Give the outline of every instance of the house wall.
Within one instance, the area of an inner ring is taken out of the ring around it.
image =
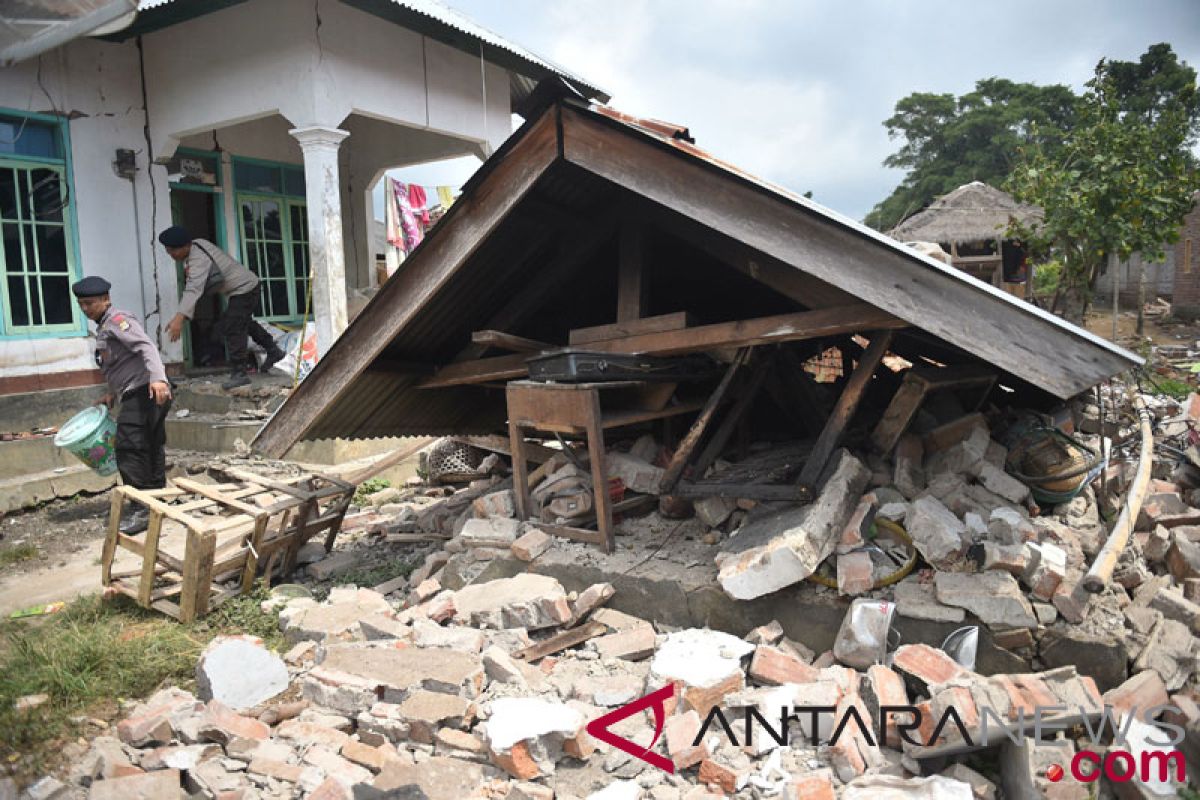
[[[71,152],[72,203],[78,239],[77,264],[81,275],[102,275],[113,284],[113,304],[142,316],[153,335],[174,312],[174,265],[152,244],[153,226],[171,218],[164,171],[158,166],[148,176],[137,48],[134,43],[115,44],[80,39],[39,58],[0,70],[0,106],[10,110],[67,115]],[[37,389],[95,381],[92,341],[84,332],[82,316],[79,334],[0,338],[0,391]],[[131,182],[116,175],[111,166],[117,148],[135,149],[138,172],[134,180],[138,197],[136,219]],[[182,351],[177,343],[161,342],[167,361],[179,361]],[[135,225],[140,226],[140,240],[135,234]]]
[[[1172,314],[1188,319],[1200,317],[1200,203],[1186,216],[1180,232],[1180,238],[1171,249],[1175,265],[1174,295],[1172,303]]]
[[[485,157],[512,132],[507,71],[335,0],[299,3],[288,0],[252,0],[143,36],[141,53],[136,41],[113,43],[82,39],[0,72],[0,108],[69,115],[74,205],[81,275],[101,274],[113,283],[114,304],[142,316],[168,362],[182,361],[182,347],[160,333],[177,308],[176,268],[154,238],[171,221],[170,192],[163,163],[180,145],[225,153],[225,216],[229,250],[236,253],[239,246],[228,163],[230,154],[303,165],[303,152],[288,131],[308,124],[342,128],[351,134],[340,147],[339,170],[348,287],[368,287],[374,283],[371,190],[387,168],[474,153]],[[77,334],[0,338],[0,393],[96,382],[92,349],[82,318]],[[115,175],[111,165],[118,147],[137,151],[136,214],[131,183]]]
[[[1175,254],[1172,246],[1166,245],[1164,259],[1160,262],[1144,261],[1147,302],[1157,297],[1172,299],[1175,289]],[[1120,302],[1124,305],[1136,305],[1139,292],[1138,281],[1138,264],[1142,256],[1136,253],[1131,259],[1118,263],[1117,274],[1120,296]],[[1104,273],[1098,280],[1095,295],[1096,302],[1102,304],[1111,302],[1112,294],[1112,276]]]

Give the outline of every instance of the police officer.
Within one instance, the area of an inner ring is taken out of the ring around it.
[[[74,283],[72,290],[83,313],[97,325],[95,359],[104,376],[110,390],[101,401],[110,408],[119,399],[118,424],[115,445],[118,468],[124,483],[139,489],[156,489],[165,487],[165,424],[172,397],[160,353],[137,320],[131,314],[113,308],[109,297],[110,283],[103,278],[91,276]],[[139,534],[148,527],[148,511],[140,507],[121,520],[120,529],[125,534]]]
[[[184,263],[185,287],[179,301],[179,311],[168,324],[166,330],[172,342],[180,339],[183,323],[194,316],[196,303],[206,292],[215,291],[227,296],[227,306],[214,328],[214,334],[223,336],[232,366],[230,378],[221,385],[226,390],[251,383],[245,371],[248,335],[268,353],[260,372],[265,373],[285,355],[268,332],[251,316],[257,303],[260,278],[208,240],[194,238],[182,226],[172,226],[162,231],[158,238],[171,258]]]

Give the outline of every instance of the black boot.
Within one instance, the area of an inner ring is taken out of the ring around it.
[[[251,381],[244,369],[238,368],[231,373],[229,380],[221,384],[222,389],[229,390],[242,386],[249,385]]]
[[[276,346],[269,350],[265,359],[260,368],[260,374],[267,374],[275,364],[284,358],[285,354],[283,350]]]
[[[129,512],[123,513],[121,522],[119,524],[119,531],[124,534],[129,535],[135,535],[141,533],[147,529],[149,518],[148,509],[138,507]]]

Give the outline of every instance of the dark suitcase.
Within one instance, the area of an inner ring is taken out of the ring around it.
[[[706,356],[695,355],[672,357],[604,353],[571,348],[567,348],[534,356],[527,361],[530,379],[538,381],[572,382],[647,381],[673,382],[702,379],[714,375],[714,362]]]

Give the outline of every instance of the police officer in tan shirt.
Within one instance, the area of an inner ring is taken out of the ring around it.
[[[137,319],[127,312],[113,308],[109,297],[110,283],[103,278],[92,276],[76,282],[72,290],[82,311],[96,326],[95,359],[110,390],[101,400],[110,407],[119,401],[115,450],[118,468],[124,483],[139,489],[165,488],[165,424],[172,397],[160,353]],[[124,534],[135,534],[144,531],[148,524],[148,511],[139,507],[123,518],[119,528]]]
[[[161,232],[158,239],[171,257],[184,263],[185,287],[179,301],[179,311],[166,327],[171,341],[179,340],[184,322],[194,316],[196,304],[205,293],[218,292],[227,297],[227,307],[214,327],[214,335],[223,336],[232,367],[230,379],[221,385],[226,390],[251,383],[246,373],[247,334],[266,351],[267,356],[259,371],[264,374],[285,355],[272,337],[252,316],[258,297],[259,277],[208,240],[193,237],[182,226],[173,226]]]

